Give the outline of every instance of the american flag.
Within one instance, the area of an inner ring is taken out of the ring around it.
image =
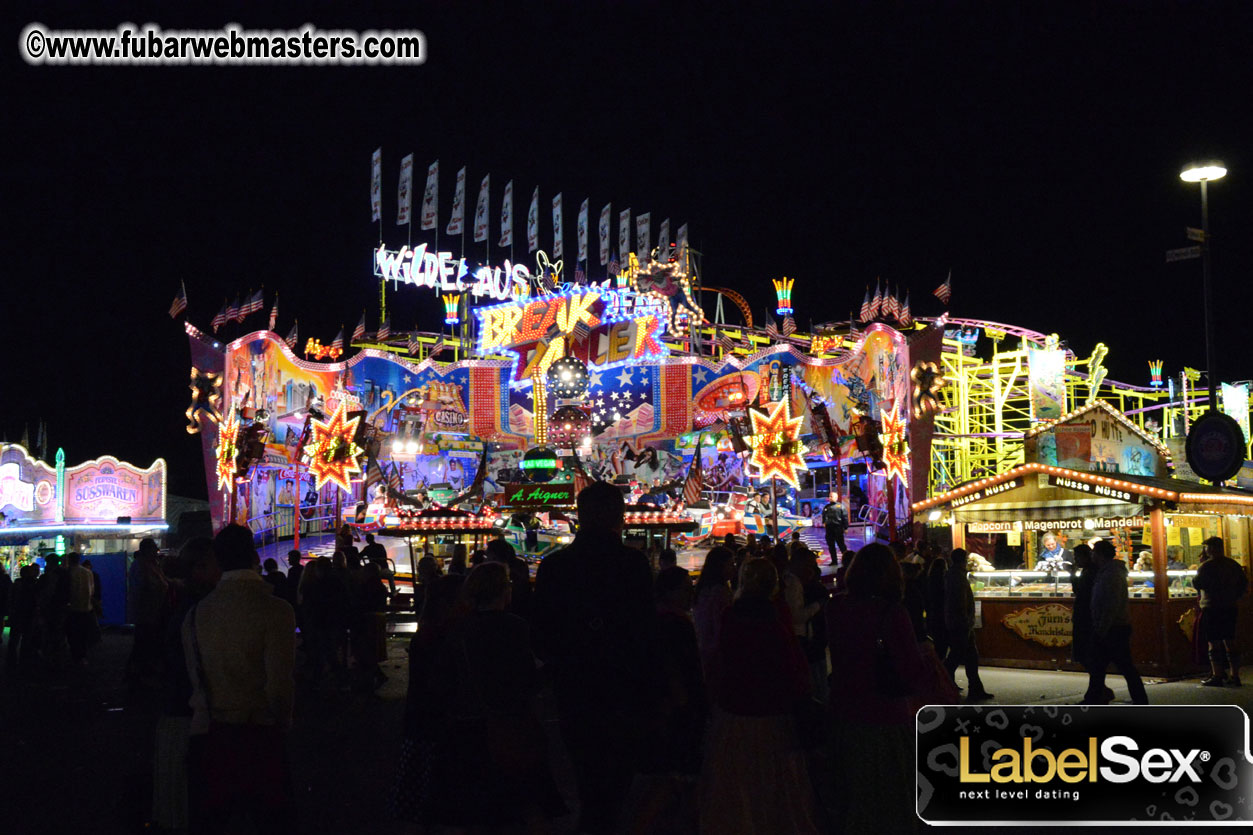
[[[264,307],[264,291],[261,289],[251,296],[246,306],[246,311],[241,311],[246,314],[250,314],[261,311]]]
[[[896,317],[899,311],[899,304],[894,292],[889,288],[883,300],[882,311],[885,318]]]
[[[577,285],[581,285],[586,283],[586,274],[582,266],[578,265],[575,270],[574,277],[574,283]]]
[[[732,352],[734,348],[734,342],[726,332],[722,332],[718,336],[716,340],[717,345],[726,353]]]
[[[269,330],[274,331],[276,324],[278,312],[278,296],[277,292],[269,315]]]
[[[342,350],[344,346],[344,332],[342,327],[332,342],[330,348]]]
[[[187,307],[187,297],[184,283],[180,281],[180,292],[173,301],[169,309],[169,314],[171,318],[175,318],[180,313],[184,311]]]
[[[876,282],[876,290],[870,305],[870,319],[874,319],[878,317],[882,309],[883,299],[880,288],[878,279]]]
[[[573,477],[573,488],[575,497],[594,482],[587,474],[581,465],[574,470]]]
[[[859,319],[862,323],[869,321],[872,317],[871,299],[868,287],[867,287],[862,305],[860,310]]]
[[[619,273],[620,265],[617,255],[612,255],[609,261],[607,269],[608,275],[615,276]]]
[[[433,358],[447,347],[447,343],[441,337],[434,343],[428,353],[428,358]]]
[[[355,343],[363,339],[366,333],[366,327],[365,314],[364,311],[362,316],[352,333],[351,341]]]
[[[390,489],[397,492],[401,492],[403,488],[403,483],[401,474],[396,464],[393,463],[392,467],[387,479],[387,484]]]
[[[797,329],[795,322],[792,316],[788,314],[783,321],[781,331],[782,335],[786,337],[795,333]]]
[[[210,323],[215,334],[217,330],[228,321],[228,308],[226,302],[224,304],[217,314],[213,318]]]
[[[908,290],[904,300],[901,306],[898,318],[901,325],[906,326],[911,325],[913,321],[910,308],[909,295]]]
[[[764,329],[765,333],[772,339],[778,339],[780,335],[778,327],[772,318],[767,320]]]
[[[409,354],[416,356],[419,352],[420,344],[416,333],[412,333],[408,336],[407,343],[407,350]]]
[[[940,299],[943,304],[947,306],[950,300],[952,291],[951,280],[951,269],[946,279],[942,284],[933,291],[933,295]]]
[[[380,325],[376,337],[377,341],[381,342],[389,338],[390,334],[390,324],[389,319],[384,319]]]
[[[230,303],[226,308],[225,315],[227,321],[242,321],[240,314],[240,306],[239,297],[237,296],[234,302]]]
[[[298,322],[295,322],[284,340],[288,347],[294,349],[298,340]]]
[[[685,504],[690,505],[700,500],[703,489],[703,478],[700,439],[698,438],[692,462],[683,486],[683,500]]]

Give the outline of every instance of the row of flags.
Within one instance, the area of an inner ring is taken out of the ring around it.
[[[242,297],[237,295],[234,302],[225,302],[210,322],[215,333],[222,326],[231,321],[242,322],[250,315],[264,309],[264,290],[260,290]],[[171,305],[169,313],[172,318],[187,309],[187,299],[185,287],[181,285],[179,294]],[[277,317],[278,298],[277,293],[270,314],[270,330],[274,327]]]
[[[896,319],[902,326],[913,323],[908,290],[902,301],[897,294],[889,289],[882,291],[877,280],[876,289],[872,298],[868,286],[858,318],[862,324],[879,318]],[[932,292],[945,306],[949,304],[952,294],[951,270],[944,281]]]
[[[882,291],[877,280],[875,294],[871,296],[868,287],[859,314],[859,321],[865,323],[879,318],[890,319],[896,319],[901,325],[909,325],[913,322],[908,291],[902,301],[896,293],[890,290]]]
[[[264,309],[264,293],[260,290],[253,294],[249,294],[243,302],[238,295],[234,303],[225,303],[211,321],[212,328],[215,333],[225,324],[232,321],[241,322],[249,315]],[[172,319],[187,310],[187,297],[185,284],[180,281],[180,290],[171,304],[169,314]],[[352,333],[351,342],[361,341],[366,335],[366,315],[364,311]],[[298,321],[295,321],[283,340],[289,348],[295,349],[298,339]],[[389,317],[383,320],[375,334],[376,341],[383,341],[391,336]],[[278,313],[278,297],[276,293],[269,315],[269,330],[275,330]],[[342,327],[331,344],[332,348],[343,349],[345,344],[344,331]],[[417,355],[420,345],[416,335],[409,335],[408,352]],[[448,346],[441,337],[431,349],[430,355],[435,355]]]
[[[466,226],[466,200],[467,170],[464,166],[457,171],[451,210],[444,233],[451,236],[463,235],[469,231],[474,242],[489,242],[491,189],[490,174],[484,176],[480,184],[471,227]],[[416,216],[420,230],[439,230],[439,160],[429,165],[422,201]],[[398,191],[397,225],[412,224],[415,218],[413,207],[413,154],[402,158]],[[514,181],[510,180],[505,185],[501,208],[498,247],[512,247],[514,243]],[[586,198],[580,203],[576,222],[577,262],[589,262],[590,240],[590,200]],[[559,259],[564,257],[564,195],[559,192],[550,201],[553,237],[552,256]],[[610,232],[613,210],[611,202],[600,209],[598,225],[599,263],[612,269]],[[541,200],[538,185],[532,193],[526,216],[526,244],[528,253],[538,250]],[[381,222],[382,157],[380,147],[372,155],[371,197],[372,221]],[[652,250],[652,213],[647,212],[634,217],[635,250],[645,258]],[[618,211],[618,246],[615,255],[622,260],[630,250],[632,223],[631,208]],[[665,218],[660,225],[656,244],[663,252],[672,244],[670,218]],[[688,227],[686,223],[678,227],[673,243],[680,248],[688,242]]]

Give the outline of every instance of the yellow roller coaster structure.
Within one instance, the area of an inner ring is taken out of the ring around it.
[[[929,490],[933,494],[974,479],[996,474],[1024,462],[1023,435],[1040,424],[1032,415],[1028,347],[1043,348],[1054,337],[1017,327],[983,320],[949,319],[944,324],[946,331],[941,362],[945,383],[939,394],[941,407],[936,417],[930,464]],[[1160,386],[1138,386],[1107,379],[1103,363],[1108,350],[1099,343],[1090,356],[1080,358],[1067,349],[1064,374],[1065,396],[1062,412],[1067,414],[1098,398],[1118,410],[1143,430],[1169,446],[1176,461],[1183,458],[1182,441],[1191,422],[1209,407],[1205,389],[1196,387],[1197,373],[1190,369]],[[992,343],[991,356],[977,356],[971,336],[980,334]]]

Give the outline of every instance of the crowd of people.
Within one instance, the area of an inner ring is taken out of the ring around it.
[[[961,597],[951,623],[925,604],[925,576],[901,553],[875,543],[844,561],[834,597],[821,580],[817,555],[797,538],[787,542],[729,537],[708,552],[696,583],[668,549],[651,557],[622,545],[623,499],[612,485],[593,484],[578,495],[579,530],[570,546],[544,558],[532,585],[494,560],[475,566],[464,576],[419,564],[421,617],[410,651],[410,680],[401,756],[393,802],[394,814],[419,830],[511,826],[541,832],[545,821],[569,813],[556,790],[535,697],[549,684],[562,744],[574,770],[579,832],[767,832],[872,831],[888,820],[913,828],[912,716],[919,705],[961,698],[924,629],[926,615],[947,625],[960,660],[976,671],[969,601]],[[467,774],[511,774],[508,785],[467,793]],[[973,698],[987,698],[975,674]],[[520,590],[530,590],[525,607],[516,605]],[[841,673],[832,687],[828,660]]]
[[[599,481],[578,494],[578,531],[569,546],[544,558],[535,575],[502,537],[474,554],[457,545],[446,570],[430,553],[418,560],[413,595],[420,622],[408,648],[409,680],[389,811],[410,831],[546,831],[553,820],[572,813],[557,786],[545,717],[555,717],[576,784],[578,832],[897,832],[914,830],[914,714],[922,704],[957,704],[956,669],[965,668],[968,703],[991,699],[980,678],[966,551],[872,543],[842,557],[832,593],[821,579],[818,556],[802,542],[730,537],[708,551],[696,582],[670,549],[648,555],[623,545],[624,498],[616,487]],[[261,563],[248,528],[230,524],[214,540],[194,539],[167,560],[145,539],[135,557],[127,584],[136,633],[127,672],[135,686],[161,688],[154,763],[153,822],[169,831],[226,832],[232,816],[247,815],[258,832],[295,832],[297,816],[286,741],[299,686],[371,692],[382,684],[386,617],[394,590],[385,549],[370,537],[359,552],[348,529],[338,534],[333,555],[307,561],[291,550],[285,574],[272,559]],[[82,662],[98,629],[99,580],[75,553],[21,577],[1,595],[11,627],[8,666]],[[1133,703],[1148,702],[1131,656],[1125,565],[1105,541],[1074,549],[1074,656],[1091,674],[1084,703],[1109,703],[1104,671],[1111,664],[1126,677]],[[1196,582],[1213,671],[1206,685],[1239,683],[1233,631],[1235,605],[1245,588],[1243,570],[1211,539]]]
[[[0,628],[8,620],[9,641],[3,658],[6,675],[34,676],[42,672],[54,673],[86,664],[89,649],[100,641],[99,619],[102,613],[101,582],[90,560],[83,560],[78,552],[62,555],[50,555],[46,558],[43,572],[35,562],[23,565],[16,580],[5,571],[0,571]]]

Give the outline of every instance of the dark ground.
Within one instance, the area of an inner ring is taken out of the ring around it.
[[[4,835],[42,835],[46,833],[139,833],[156,831],[145,826],[150,808],[154,729],[160,705],[158,689],[130,688],[121,674],[132,642],[128,630],[108,630],[92,652],[89,665],[62,675],[20,681],[0,674],[0,832]],[[389,658],[383,669],[390,679],[375,695],[360,695],[326,686],[316,692],[299,687],[290,745],[303,834],[367,832],[382,835],[401,831],[387,815],[387,801],[397,757],[407,679],[406,650],[409,634],[399,634],[388,640]],[[1063,704],[1076,702],[1084,690],[1084,676],[1072,673],[996,668],[984,670],[984,682],[1000,704]],[[1148,682],[1149,699],[1156,704],[1236,703],[1248,711],[1253,709],[1253,672],[1245,668],[1246,686],[1239,690],[1199,688],[1196,681]],[[557,781],[571,809],[575,808],[573,776],[561,746],[550,704],[542,702]],[[573,832],[572,816],[554,822],[554,833]],[[1109,678],[1121,703],[1128,699],[1120,677]],[[490,792],[490,775],[483,790]]]

